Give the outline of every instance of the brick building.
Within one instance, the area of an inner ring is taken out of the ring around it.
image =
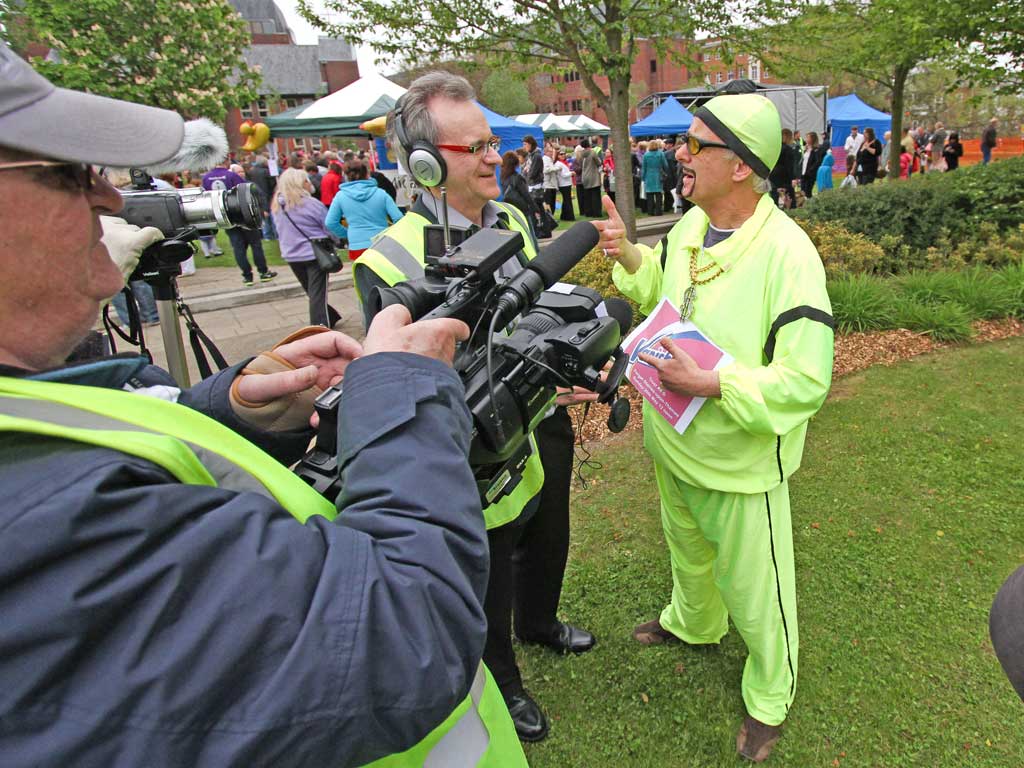
[[[273,0],[230,0],[231,4],[248,24],[252,37],[252,45],[242,53],[249,66],[259,67],[262,79],[258,100],[240,109],[230,109],[224,125],[232,150],[236,150],[245,140],[238,129],[244,119],[255,122],[342,89],[359,78],[355,49],[344,40],[321,37],[315,45],[297,45],[282,13]],[[284,153],[300,148],[308,152],[320,149],[327,138],[301,138],[297,139],[276,139],[278,151]]]
[[[697,68],[690,68],[673,62],[666,56],[659,57],[650,40],[637,40],[636,53],[631,69],[631,91],[640,97],[639,115],[637,105],[631,107],[629,121],[633,122],[649,115],[657,105],[648,95],[680,90],[698,81],[715,86],[737,79],[748,78],[756,82],[775,83],[758,58],[744,54],[737,55],[731,63],[724,60],[721,38],[710,38],[698,41],[675,40],[672,44],[672,50],[685,55],[689,47],[696,47]],[[564,71],[553,74],[535,75],[530,82],[530,93],[538,112],[571,113],[585,114],[603,123],[607,123],[607,116],[597,105],[585,87],[578,72]],[[601,88],[608,88],[607,77],[597,76],[595,80]]]

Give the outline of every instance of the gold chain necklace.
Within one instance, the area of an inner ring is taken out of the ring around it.
[[[724,273],[725,269],[713,262],[702,267],[697,267],[699,256],[705,254],[702,246],[699,250],[691,249],[689,272],[691,282],[684,294],[682,306],[680,310],[680,320],[686,321],[693,315],[696,286],[708,284]],[[717,266],[718,268],[715,273],[707,277],[699,277]]]

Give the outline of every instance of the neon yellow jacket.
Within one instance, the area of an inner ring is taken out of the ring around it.
[[[366,266],[390,286],[406,280],[423,276],[425,266],[423,231],[431,222],[413,209],[389,228],[354,262],[353,269]],[[542,488],[544,477],[543,468],[533,435],[529,439],[533,451],[524,468],[522,478],[514,491],[483,510],[487,529],[495,528],[515,520],[525,506]],[[524,253],[530,261],[537,256],[536,245],[528,224],[519,211],[510,205],[495,203],[507,215],[509,228],[522,234],[524,241]]]
[[[652,456],[689,485],[737,493],[758,493],[772,488],[799,468],[808,421],[823,403],[831,383],[834,333],[830,305],[820,256],[804,232],[764,194],[751,217],[737,231],[699,256],[698,268],[713,261],[727,270],[712,282],[697,286],[692,320],[713,342],[733,356],[734,362],[720,369],[721,399],[709,398],[682,436],[648,404],[644,404],[645,446]],[[689,283],[690,253],[699,253],[710,221],[701,208],[692,208],[654,249],[639,245],[644,260],[632,276],[618,263],[613,270],[614,284],[648,313],[666,296],[679,308]]]

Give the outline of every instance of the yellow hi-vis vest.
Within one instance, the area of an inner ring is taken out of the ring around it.
[[[315,514],[334,520],[337,513],[333,505],[278,461],[224,425],[186,406],[125,391],[95,387],[0,377],[0,431],[51,436],[107,448],[145,459],[163,468],[181,483],[223,488],[240,492],[253,492],[273,498],[302,523]],[[409,750],[374,761],[372,768],[450,768],[454,766],[498,768],[522,768],[527,763],[502,696],[488,670],[481,661],[469,694],[445,721]]]
[[[354,263],[353,270],[358,266],[368,267],[389,286],[425,275],[423,231],[431,222],[413,210],[387,229]],[[483,509],[487,529],[495,528],[515,520],[529,501],[541,490],[544,478],[543,468],[534,438],[531,434],[529,439],[532,452],[525,466],[519,484],[511,493]],[[510,229],[523,235],[524,243],[524,254],[530,261],[536,257],[537,252],[529,225],[522,213],[513,206],[501,203],[494,203],[507,215]]]

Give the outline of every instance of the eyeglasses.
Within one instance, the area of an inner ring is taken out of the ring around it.
[[[695,156],[705,149],[710,148],[716,148],[731,149],[728,145],[721,143],[707,141],[687,133],[682,135],[682,140],[686,145],[690,154]]]
[[[436,144],[437,148],[455,152],[474,155],[483,152],[485,155],[489,149],[494,151],[500,153],[501,141],[499,137],[493,136],[485,142],[480,142],[470,145]]]
[[[93,190],[95,175],[93,167],[89,164],[73,162],[51,161],[20,161],[18,162],[0,163],[0,171],[16,169],[49,168],[60,175],[66,181],[74,184],[80,189],[87,192]]]

